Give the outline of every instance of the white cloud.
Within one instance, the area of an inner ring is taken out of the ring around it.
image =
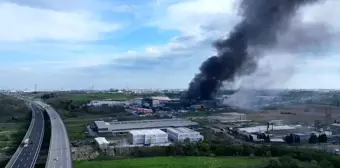
[[[164,13],[159,13],[160,17],[155,21],[151,24],[156,25],[160,28],[165,29],[175,29],[181,31],[183,34],[188,35],[195,36],[199,38],[206,38],[206,36],[214,36],[213,32],[214,33],[220,33],[219,36],[221,36],[222,31],[228,31],[238,19],[236,14],[237,10],[237,4],[235,0],[195,0],[185,1],[180,1],[177,3],[171,4],[162,12]],[[215,29],[217,26],[219,30]]]
[[[8,3],[0,3],[0,41],[23,41],[46,40],[82,41],[96,40],[100,38],[101,33],[113,31],[121,27],[117,24],[115,24],[102,22],[89,12],[62,12],[46,9],[27,7],[29,6],[23,6],[13,3]]]
[[[340,1],[336,0],[324,0],[309,6],[305,7],[301,10],[302,21],[307,22],[318,22],[326,24],[326,25],[338,30],[340,29],[340,24],[338,16],[340,15],[340,11],[338,8],[340,5]]]

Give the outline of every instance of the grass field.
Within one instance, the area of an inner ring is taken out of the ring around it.
[[[86,121],[88,120],[83,121],[79,120],[76,120],[72,121],[67,121],[66,120],[65,125],[67,129],[70,140],[81,140],[86,139],[85,134],[84,136],[84,131],[86,131],[86,126],[92,123],[90,122],[92,121]]]
[[[80,161],[75,164],[75,168],[105,168],[109,167],[130,168],[221,168],[219,167],[228,168],[245,168],[249,166],[260,165],[264,160],[263,158],[236,157],[155,157],[153,158],[142,158],[119,160],[93,161]]]
[[[18,123],[19,124],[15,124],[1,125],[0,128],[0,151],[5,147],[9,146],[11,143],[12,145],[13,139],[12,135],[17,132],[22,124]]]

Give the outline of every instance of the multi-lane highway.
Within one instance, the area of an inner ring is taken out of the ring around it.
[[[30,129],[27,135],[29,139],[34,143],[30,144],[26,147],[19,146],[19,154],[15,156],[14,157],[10,163],[5,167],[18,168],[33,168],[35,164],[39,154],[44,135],[44,121],[43,110],[33,103],[30,104],[32,111],[32,121],[34,122],[30,122],[33,124],[31,131]]]
[[[56,111],[52,108],[50,106],[44,105],[46,111],[50,118],[51,122],[51,136],[49,150],[48,157],[46,163],[46,168],[71,168],[73,167],[69,140],[66,128],[62,120]]]

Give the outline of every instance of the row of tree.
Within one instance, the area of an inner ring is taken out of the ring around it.
[[[311,134],[308,140],[308,143],[314,144],[317,143],[323,143],[327,142],[327,135],[325,134],[321,134],[318,136],[315,134]],[[285,136],[284,139],[286,143],[290,144],[297,143],[301,143],[301,139],[300,136],[292,134]]]
[[[290,148],[283,146],[270,146],[266,145],[258,146],[254,146],[243,144],[226,144],[221,141],[219,142],[208,142],[204,142],[196,143],[180,143],[174,144],[170,146],[164,147],[148,147],[126,148],[116,148],[116,156],[123,157],[121,156],[130,157],[142,157],[165,156],[207,156],[211,157],[216,156],[251,156],[266,157],[279,158],[284,157],[284,159],[289,158],[290,161],[286,161],[278,160],[271,161],[261,166],[265,168],[294,168],[298,165],[299,167],[300,163],[299,162],[305,163],[316,162],[317,167],[321,165],[322,168],[333,168],[340,167],[340,158],[327,153],[311,149],[294,148]],[[324,166],[326,161],[329,167],[322,167],[323,164]],[[276,167],[272,167],[275,162],[277,165]],[[105,159],[112,159],[112,157],[108,157]]]

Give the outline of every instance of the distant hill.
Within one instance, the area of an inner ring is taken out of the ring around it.
[[[29,109],[22,99],[20,100],[13,97],[1,94],[0,95],[0,122],[24,120],[28,115]]]

